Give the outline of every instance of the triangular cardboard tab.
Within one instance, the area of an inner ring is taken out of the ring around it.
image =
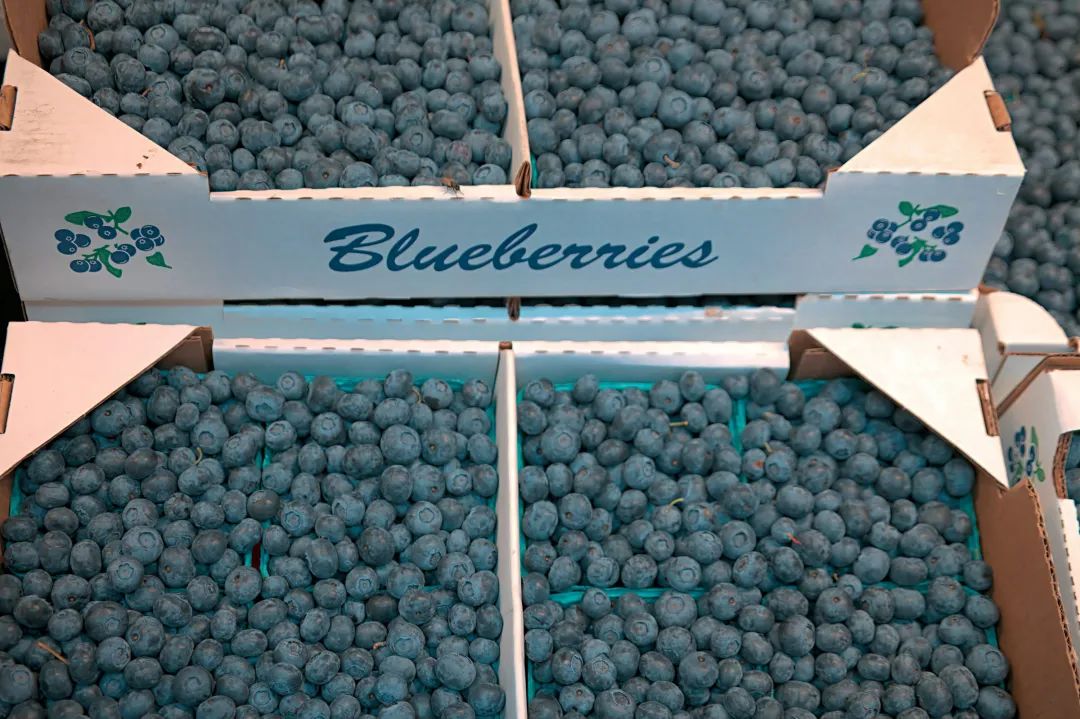
[[[982,57],[960,71],[941,88],[840,168],[837,172],[944,174],[969,174],[972,167],[979,167],[981,175],[1023,176],[1024,168],[1010,133],[997,131],[985,99],[985,93],[995,89]]]
[[[0,175],[83,175],[196,174],[196,170],[129,126],[109,114],[42,69],[12,52],[8,54],[3,83],[17,87],[17,101],[11,131],[0,132]]]
[[[144,325],[26,322],[9,324],[2,372],[14,376],[6,432],[0,436],[0,476],[6,475],[24,459],[42,447],[133,379],[194,337],[201,343],[206,331],[189,325]]]
[[[969,329],[811,329],[806,331],[817,343],[856,373],[916,416],[937,434],[947,438],[964,455],[1000,482],[1004,483],[1006,474],[999,438],[987,432],[987,420],[977,382],[987,378],[978,333]]]

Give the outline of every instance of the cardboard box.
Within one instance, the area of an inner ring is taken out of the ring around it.
[[[506,717],[525,717],[525,687],[522,639],[515,399],[520,386],[542,375],[561,382],[592,371],[605,380],[653,381],[695,367],[711,382],[728,373],[769,366],[796,379],[860,376],[916,415],[976,465],[978,476],[975,503],[984,554],[994,567],[996,580],[992,595],[1003,613],[997,636],[1013,667],[1010,687],[1024,717],[1080,717],[1080,686],[1072,636],[1068,630],[1057,567],[1050,560],[1053,528],[1043,520],[1042,497],[1030,481],[1009,488],[992,412],[979,386],[987,380],[977,333],[968,329],[936,330],[818,329],[794,332],[787,342],[521,342],[513,346],[491,342],[399,342],[356,340],[212,340],[209,330],[188,326],[29,323],[11,325],[0,386],[0,403],[6,407],[6,429],[0,428],[0,488],[9,492],[11,473],[20,462],[149,366],[180,363],[199,368],[253,370],[267,380],[286,369],[353,377],[377,375],[404,364],[419,374],[483,377],[495,383],[500,485],[497,500],[501,606],[505,623],[501,646],[500,679],[507,693]],[[70,371],[70,355],[75,352],[96,371],[90,375]],[[0,495],[0,514],[8,508],[7,498]]]
[[[991,383],[990,391],[995,404],[1000,404],[1043,360],[1048,354],[1070,354],[1075,352],[1075,345],[1065,334],[1058,322],[1043,308],[1034,301],[1018,294],[982,288],[980,292],[972,324],[983,337],[983,351]]]
[[[829,176],[825,189],[535,189],[510,186],[467,187],[455,198],[441,188],[391,188],[209,193],[205,177],[78,95],[37,66],[36,33],[44,24],[43,0],[6,1],[8,23],[18,56],[9,57],[4,83],[16,93],[10,131],[0,133],[0,211],[7,248],[24,301],[58,300],[211,302],[220,300],[589,295],[629,296],[825,292],[965,291],[975,286],[1002,228],[1024,172],[1006,114],[979,53],[997,15],[995,0],[924,0],[927,21],[935,30],[939,57],[958,72],[952,80],[877,140]],[[153,223],[168,237],[160,264],[147,264],[142,256],[113,272],[74,274],[49,239],[58,228],[74,229],[83,212],[122,216],[125,229]],[[879,217],[905,225],[921,211],[936,206],[964,225],[962,240],[938,263],[900,256],[867,236]],[[511,108],[505,135],[515,151],[512,167],[528,178],[530,157],[507,0],[491,0],[493,35]]]
[[[504,589],[512,575],[515,589],[520,583],[517,529],[517,501],[516,468],[516,419],[514,365],[511,351],[493,342],[384,342],[337,340],[332,343],[306,340],[250,341],[215,341],[209,328],[179,325],[117,325],[62,323],[14,323],[9,327],[0,384],[0,522],[8,516],[14,471],[23,460],[150,367],[187,366],[196,370],[254,371],[262,380],[271,382],[288,369],[344,377],[385,376],[390,370],[407,365],[418,377],[479,378],[489,382],[496,394],[495,424],[500,482],[497,498],[499,558],[497,572],[504,587],[499,599],[505,625],[499,648],[503,657],[515,656],[514,638],[522,635],[520,594]],[[500,661],[499,679],[507,694],[507,717],[521,716],[510,707],[524,707],[524,668],[519,662]],[[95,370],[91,373],[70,372],[70,356],[74,350]]]
[[[623,381],[674,378],[686,367],[700,368],[708,379],[760,366],[772,367],[794,379],[859,376],[912,412],[975,465],[978,477],[974,499],[983,552],[996,571],[992,596],[1003,612],[997,635],[1013,669],[1010,685],[1022,717],[1080,717],[1080,678],[1060,594],[1058,571],[1050,561],[1052,528],[1044,525],[1040,495],[1029,481],[1008,487],[993,412],[982,389],[987,378],[980,354],[978,334],[971,330],[892,330],[812,329],[793,333],[787,346],[764,343],[718,343],[712,348],[680,346],[674,355],[665,347],[648,343],[514,343],[518,386],[542,376],[557,382],[569,381],[588,371],[604,380]],[[705,350],[705,358],[693,354]]]
[[[1020,380],[999,406],[999,424],[1010,483],[1026,481],[1039,493],[1050,538],[1053,558],[1058,570],[1062,598],[1074,644],[1080,640],[1080,530],[1076,503],[1068,497],[1065,479],[1065,465],[1074,432],[1080,430],[1080,355],[1045,355],[1028,374]]]

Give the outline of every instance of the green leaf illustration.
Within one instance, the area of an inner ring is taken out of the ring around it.
[[[907,201],[903,201],[899,203],[899,209],[900,213],[909,218],[914,214],[916,210],[915,206],[911,203]]]
[[[158,251],[146,257],[146,260],[149,264],[163,268],[172,269],[171,265],[168,265],[161,251]]]
[[[911,252],[897,263],[899,267],[903,267],[911,263],[919,253],[926,245],[925,241],[921,239],[916,239],[916,241],[911,244]]]
[[[1034,447],[1038,448],[1039,441],[1036,429],[1034,425],[1031,428],[1031,441]]]
[[[1045,481],[1045,473],[1044,469],[1040,466],[1037,470],[1035,474],[1036,477],[1039,482]]]
[[[875,247],[869,244],[864,244],[864,245],[858,256],[854,257],[852,261],[857,260],[872,256],[878,252],[878,248]]]
[[[926,209],[931,210],[935,210],[939,212],[941,218],[946,218],[954,216],[958,214],[958,209],[951,206],[938,204]]]
[[[114,220],[119,223],[126,222],[131,217],[132,211],[130,207],[124,206],[115,210],[112,214]]]
[[[110,261],[111,253],[107,245],[95,249],[91,256],[97,259],[102,265],[104,269],[116,278],[120,278],[123,274],[122,270],[112,265]]]
[[[83,225],[87,218],[91,217],[100,216],[96,213],[91,211],[79,211],[65,215],[65,221],[78,225]]]

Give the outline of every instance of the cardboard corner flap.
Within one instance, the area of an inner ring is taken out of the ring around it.
[[[935,49],[940,60],[955,71],[959,71],[971,63],[981,52],[995,24],[1000,9],[998,0],[923,0],[924,21],[934,32]]]
[[[9,324],[2,373],[13,376],[6,431],[0,437],[0,475],[7,475],[21,462],[60,434],[140,374],[162,362],[170,365],[185,364],[196,370],[206,370],[209,365],[212,337],[210,329],[186,325],[132,325],[116,324],[19,322]]]

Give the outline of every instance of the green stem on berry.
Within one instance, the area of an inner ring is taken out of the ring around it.
[[[921,250],[926,247],[926,241],[917,238],[916,241],[912,244],[910,253],[898,262],[898,267],[903,267],[912,262]]]
[[[98,260],[107,272],[118,278],[122,276],[122,270],[112,265],[110,261],[111,254],[107,246],[103,246],[96,249],[89,257]]]

